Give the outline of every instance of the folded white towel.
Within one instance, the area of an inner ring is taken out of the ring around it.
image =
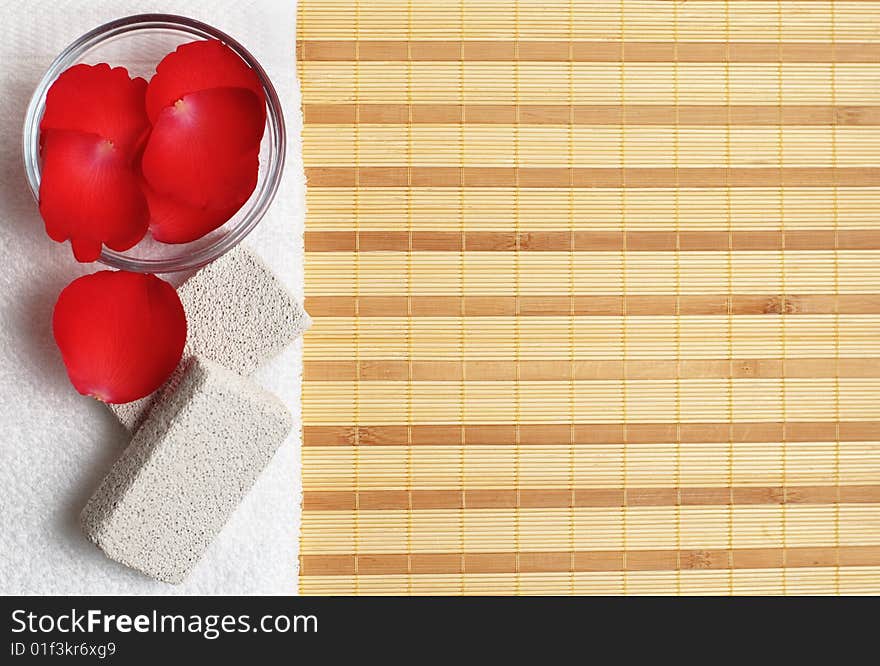
[[[0,593],[89,594],[288,594],[296,591],[297,533],[299,518],[299,424],[301,344],[296,343],[255,374],[255,379],[281,398],[295,416],[294,430],[204,558],[202,564],[184,584],[175,588],[150,580],[104,557],[79,531],[77,520],[80,509],[131,436],[99,402],[78,395],[69,383],[51,335],[51,312],[59,291],[78,275],[103,268],[99,265],[77,266],[68,247],[48,239],[24,178],[20,152],[22,124],[29,97],[46,67],[60,50],[84,32],[107,21],[134,13],[157,12],[183,14],[209,23],[239,39],[266,68],[283,102],[289,138],[285,177],[271,210],[247,241],[301,302],[302,298],[302,234],[304,214],[304,182],[300,146],[300,101],[295,79],[295,0],[153,0],[144,3],[136,0],[35,0],[28,2],[4,2],[0,24],[0,252],[4,260],[0,276],[0,482],[3,492],[0,531]]]

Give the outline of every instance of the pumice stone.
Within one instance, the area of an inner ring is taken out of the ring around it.
[[[241,375],[249,375],[265,364],[306,331],[312,323],[309,316],[257,254],[240,244],[225,255],[198,271],[181,284],[178,291],[187,319],[187,340],[181,363],[164,385],[152,394],[134,402],[108,405],[123,425],[132,433],[138,428],[153,404],[172,392],[179,381],[182,368],[189,357],[196,356],[215,361]]]
[[[109,557],[158,580],[176,584],[184,580],[256,480],[292,427],[292,418],[287,408],[273,395],[252,382],[208,360],[193,356],[185,364],[175,391],[155,404],[144,422],[81,513],[81,525],[87,537]]]

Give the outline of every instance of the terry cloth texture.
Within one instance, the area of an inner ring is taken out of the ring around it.
[[[315,321],[305,346],[304,513],[300,589],[308,594],[677,594],[880,593],[880,37],[880,2],[694,2],[501,0],[485,2],[303,0],[298,23],[308,183],[307,308]]]
[[[253,53],[270,75],[282,100],[288,133],[288,151],[283,182],[270,211],[246,241],[300,302],[302,298],[302,230],[304,210],[304,183],[300,150],[300,102],[295,73],[295,2],[291,0],[103,0],[35,0],[31,2],[2,2],[0,33],[0,203],[0,248],[4,259],[0,279],[0,419],[4,433],[0,440],[0,483],[4,490],[0,527],[0,591],[7,594],[285,594],[295,592],[299,509],[299,436],[301,343],[297,342],[255,373],[254,380],[281,398],[296,420],[293,430],[188,581],[175,588],[153,581],[108,559],[83,536],[78,524],[79,511],[131,437],[104,405],[78,395],[70,385],[51,333],[51,312],[59,291],[76,276],[102,268],[98,265],[79,266],[73,261],[69,247],[52,242],[46,235],[23,174],[20,144],[25,109],[36,84],[56,54],[81,34],[109,20],[136,13],[161,12],[180,14],[207,22],[234,36]]]

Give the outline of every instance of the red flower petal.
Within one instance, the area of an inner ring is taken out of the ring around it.
[[[223,209],[201,208],[190,206],[169,197],[157,194],[147,183],[142,181],[142,188],[146,196],[150,212],[150,230],[154,239],[160,242],[174,244],[191,242],[200,238],[224,224],[233,216],[244,203]]]
[[[174,287],[153,275],[124,272],[103,271],[76,279],[62,291],[56,304],[53,317],[53,331],[70,379],[77,391],[110,403],[125,403],[144,397],[162,385],[180,361],[186,337],[186,321],[183,308]]]
[[[106,63],[93,66],[81,64],[71,67],[59,76],[48,91],[45,110],[40,126],[42,130],[65,130],[96,134],[111,141],[130,157],[143,141],[149,130],[149,122],[144,105],[147,82],[141,78],[130,78],[126,69],[121,67],[112,69]]]
[[[44,133],[42,176],[40,190],[40,210],[49,236],[60,243],[70,238],[76,259],[83,262],[97,260],[103,243],[115,251],[124,251],[138,243],[144,236],[148,227],[149,213],[145,199],[122,151],[108,140],[93,134],[53,130]]]
[[[258,147],[264,125],[260,113],[260,102],[254,94],[241,88],[216,88],[186,95],[174,105],[166,108],[159,114],[143,154],[142,169],[145,179],[156,192],[195,207],[225,208],[246,200],[255,187],[258,168]]]
[[[185,95],[207,89],[226,87],[236,87],[248,89],[256,95],[259,101],[262,117],[265,121],[265,98],[263,88],[255,72],[229,47],[217,40],[205,40],[183,44],[163,59],[157,67],[157,73],[151,78],[146,97],[146,109],[151,121],[155,122],[163,109],[174,104]]]

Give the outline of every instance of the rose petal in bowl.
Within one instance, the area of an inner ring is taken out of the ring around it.
[[[40,209],[48,235],[59,243],[70,239],[76,259],[82,262],[97,260],[103,244],[117,251],[124,251],[132,247],[142,239],[148,227],[149,212],[145,198],[122,150],[107,139],[94,134],[56,130],[44,132],[42,176],[40,188]]]
[[[186,95],[203,90],[226,87],[244,88],[254,93],[258,98],[263,119],[265,119],[265,97],[263,88],[256,73],[230,48],[218,40],[204,40],[184,44],[168,55],[157,65],[157,72],[151,79],[146,95],[146,109],[151,121],[155,122],[164,108],[171,106]]]
[[[221,226],[234,216],[244,202],[225,208],[196,207],[178,201],[169,196],[157,194],[146,182],[142,181],[142,189],[146,197],[150,212],[149,228],[154,239],[161,242],[172,244],[187,243],[198,239]]]
[[[186,321],[183,308],[174,288],[154,275],[126,272],[102,271],[76,279],[62,291],[55,306],[53,317],[53,332],[71,382],[80,393],[92,396],[109,403],[131,402],[150,394],[162,385],[180,361],[186,337]]]
[[[261,103],[253,93],[242,88],[217,88],[188,94],[159,114],[144,151],[141,168],[146,181],[158,193],[195,207],[225,208],[245,200],[255,187],[258,171],[258,149],[264,126],[260,108]]]
[[[109,140],[128,157],[133,156],[149,131],[150,124],[145,108],[146,81],[141,78],[130,78],[126,69],[122,67],[112,68],[108,64],[90,65],[80,64],[67,69],[54,81],[47,94],[45,111],[40,124],[41,131],[52,130],[64,130],[95,134]]]

